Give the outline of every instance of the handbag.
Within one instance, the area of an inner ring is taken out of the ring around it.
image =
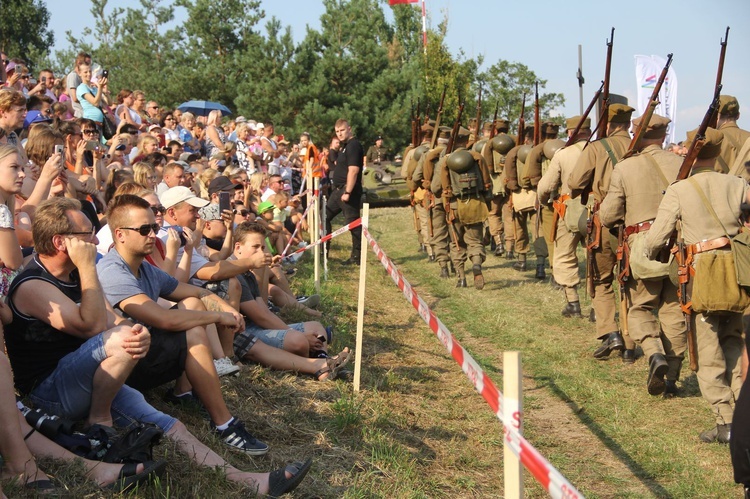
[[[117,127],[114,123],[108,116],[101,106],[99,108],[102,112],[103,116],[102,125],[102,133],[105,139],[109,140],[114,137],[117,133]]]

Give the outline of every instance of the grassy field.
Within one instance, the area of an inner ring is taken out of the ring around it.
[[[485,290],[455,289],[455,279],[438,279],[438,267],[417,252],[409,208],[384,208],[371,211],[370,232],[419,293],[501,389],[504,350],[520,350],[524,368],[524,435],[557,469],[587,497],[738,498],[741,490],[733,483],[727,446],[700,444],[696,434],[714,424],[708,406],[700,397],[695,377],[685,365],[678,399],[666,400],[646,394],[647,361],[640,357],[634,365],[625,365],[617,358],[598,362],[590,356],[596,344],[593,327],[587,320],[565,320],[559,315],[564,299],[559,292],[533,278],[533,270],[521,274],[512,270],[508,261],[488,255]],[[293,497],[370,498],[503,497],[501,424],[370,252],[368,271],[361,393],[355,395],[347,382],[320,383],[306,377],[280,373],[253,366],[244,366],[240,377],[223,381],[228,404],[271,449],[266,457],[252,459],[222,448],[198,413],[176,410],[161,403],[162,390],[148,394],[156,406],[174,414],[242,470],[266,471],[306,456],[314,457],[315,466]],[[227,482],[220,473],[195,466],[166,442],[157,451],[171,462],[163,481],[133,493],[131,497],[247,497],[248,493]],[[348,256],[350,237],[345,234],[334,241],[329,280],[322,285],[324,322],[336,325],[335,349],[354,345],[358,269],[343,267],[337,262]],[[69,488],[71,497],[98,497],[102,494],[71,469],[47,462],[44,466]],[[311,292],[310,268],[302,264],[294,283],[300,291]],[[526,497],[546,497],[546,492],[526,473]],[[5,487],[10,497],[23,496],[18,489]]]

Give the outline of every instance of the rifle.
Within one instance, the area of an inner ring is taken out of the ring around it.
[[[623,336],[627,336],[629,332],[629,328],[627,319],[628,307],[625,291],[627,281],[629,277],[629,266],[628,255],[625,247],[626,243],[625,236],[625,226],[622,224],[618,226],[618,245],[616,254],[618,269],[618,277],[620,300],[620,324]]]
[[[690,263],[687,260],[686,246],[681,236],[677,238],[676,247],[672,250],[675,254],[675,258],[677,262],[678,274],[678,296],[686,327],[689,357],[689,363],[691,371],[697,371],[698,367],[697,358],[697,346],[695,332],[692,326],[692,306],[687,295],[687,289],[689,278],[689,268]]]
[[[605,71],[604,88],[602,94],[602,110],[600,119],[597,123],[597,138],[603,138],[607,136],[607,120],[610,95],[610,78],[613,44],[615,28],[612,26],[610,39],[607,40],[607,53]]]
[[[490,133],[489,140],[493,139],[496,133],[496,128],[495,130],[496,125],[498,112],[499,108],[499,100],[497,101],[495,109],[492,122],[492,127]]]
[[[723,71],[727,45],[728,35],[730,29],[729,25],[726,29],[725,37],[723,41],[720,41],[721,48],[720,52],[720,56],[715,86],[715,93],[717,88],[721,88],[722,84]],[[717,128],[718,122],[718,109],[712,117],[709,125],[713,128]]]
[[[452,130],[448,145],[447,146],[445,154],[446,156],[451,153],[452,153],[455,147],[455,144],[461,124],[461,118],[464,110],[465,104],[463,101],[459,106],[457,117]]]
[[[416,134],[417,126],[417,120],[415,116],[415,109],[413,103],[413,99],[410,104],[411,118],[411,139],[412,145],[416,147],[417,143],[417,132]]]
[[[430,144],[430,149],[434,149],[437,144],[437,140],[439,132],[439,128],[443,111],[444,101],[446,94],[447,86],[444,87],[437,112],[433,133]]]
[[[526,94],[524,91],[521,110],[518,126],[518,134],[516,146],[523,144],[523,137],[525,133],[525,121],[524,117],[525,111],[525,106]]]
[[[596,296],[594,281],[595,279],[596,269],[594,259],[594,250],[600,248],[601,234],[601,224],[596,213],[598,210],[598,203],[595,203],[594,206],[588,208],[586,224],[587,231],[586,236],[586,244],[587,264],[586,273],[587,287],[590,295],[592,299]]]
[[[538,145],[541,141],[541,133],[540,112],[539,105],[538,84],[538,80],[535,84],[535,93],[534,116],[534,146]]]
[[[719,104],[719,98],[722,87],[721,84],[716,87],[713,99],[692,142],[678,173],[676,180],[682,180],[688,177],[692,169],[694,163],[700,151],[705,143],[705,134],[711,119],[715,112],[718,112]]]
[[[647,129],[656,107],[659,103],[659,94],[668,72],[670,66],[672,62],[672,58],[673,54],[668,54],[666,63],[661,73],[650,98],[649,103],[637,126],[627,152],[623,157],[624,160],[635,154],[638,149],[641,140]]]
[[[576,137],[580,131],[582,127],[584,122],[590,113],[602,92],[604,84],[603,80],[598,90],[597,90],[573,132],[570,136],[563,148],[565,148],[574,143]]]

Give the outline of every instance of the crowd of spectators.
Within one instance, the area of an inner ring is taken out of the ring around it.
[[[5,464],[4,477],[15,476],[24,486],[44,490],[57,487],[36,465],[34,458],[50,456],[71,461],[76,456],[31,430],[15,405],[14,389],[25,404],[80,423],[83,429],[102,428],[111,434],[135,421],[155,424],[199,465],[222,468],[229,480],[241,482],[257,493],[275,496],[297,487],[312,463],[309,459],[270,473],[246,473],[231,466],[175,418],[152,407],[141,392],[171,382],[164,399],[173,405],[196,404],[205,410],[212,429],[224,444],[252,456],[264,455],[269,447],[253,435],[225,403],[219,376],[238,375],[242,361],[309,375],[320,382],[347,376],[348,348],[328,354],[334,331],[319,321],[318,296],[296,296],[289,281],[295,269],[281,260],[286,248],[305,244],[294,233],[298,223],[304,230],[302,186],[305,168],[324,180],[329,166],[329,148],[318,149],[306,133],[293,146],[268,123],[244,118],[225,120],[219,110],[205,115],[163,107],[139,90],[122,89],[114,95],[110,91],[107,71],[95,65],[87,53],[77,54],[74,71],[64,77],[46,69],[31,75],[28,65],[3,53],[0,71],[0,317],[7,353],[0,354],[0,413],[4,414],[0,437],[0,450]],[[158,461],[123,467],[83,461],[87,476],[101,486],[124,488],[163,472],[168,463]],[[311,320],[287,325],[277,313],[286,306]]]

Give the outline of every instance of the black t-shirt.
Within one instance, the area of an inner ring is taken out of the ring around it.
[[[362,171],[364,154],[364,150],[361,144],[356,138],[352,137],[345,143],[341,143],[341,148],[339,152],[332,180],[335,186],[346,185],[349,166],[358,166],[359,170],[354,190],[361,190],[362,180]]]
[[[14,302],[14,294],[18,286],[28,281],[41,280],[49,283],[58,288],[61,292],[75,303],[80,304],[82,295],[77,270],[71,276],[71,282],[63,282],[51,275],[38,260],[36,255],[23,271],[13,280],[8,295],[7,302],[13,313],[13,322],[6,326],[5,341],[14,374],[16,387],[23,394],[30,392],[34,387],[45,379],[53,372],[61,358],[79,348],[86,340],[59,331],[43,321],[20,313],[16,308]]]

